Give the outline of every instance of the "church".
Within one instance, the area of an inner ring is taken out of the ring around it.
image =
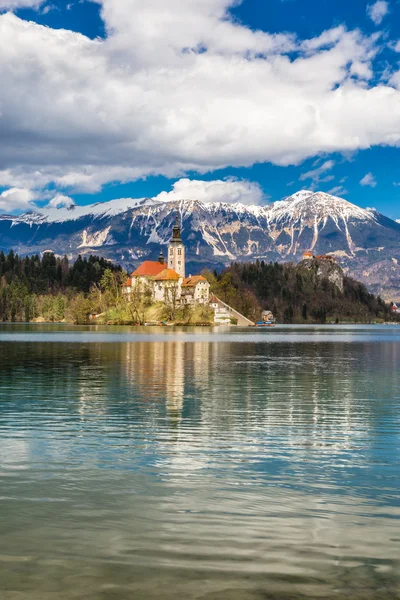
[[[178,304],[208,304],[210,297],[210,283],[201,275],[190,275],[186,278],[185,265],[185,248],[181,236],[181,229],[177,215],[168,247],[167,264],[161,250],[158,261],[145,261],[134,271],[123,285],[123,291],[129,299],[134,291],[139,290],[143,293],[148,293],[154,302],[174,301]]]

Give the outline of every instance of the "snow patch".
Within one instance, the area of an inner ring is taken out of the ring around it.
[[[110,245],[114,243],[114,241],[111,236],[109,238],[110,226],[103,230],[91,234],[85,229],[82,233],[82,243],[77,248],[90,247],[100,247],[104,245]]]
[[[153,243],[162,245],[166,243],[165,242],[159,235],[156,229],[156,227],[155,226],[152,230],[150,235],[147,241],[147,244]]]
[[[203,237],[204,241],[212,247],[214,256],[228,256],[228,257],[233,259],[235,257],[227,250],[225,245],[219,236],[220,240],[219,241],[225,248],[225,252],[221,251],[217,246],[218,246],[218,240],[215,239],[210,233],[203,229],[202,232]]]
[[[314,193],[313,191],[305,190],[300,190],[289,197],[290,199],[299,200],[303,200],[313,195]]]

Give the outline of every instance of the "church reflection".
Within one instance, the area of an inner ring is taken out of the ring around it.
[[[185,428],[186,440],[194,433],[194,444],[200,437],[212,447],[217,437],[236,447],[245,439],[263,438],[265,446],[279,437],[285,440],[285,448],[294,448],[299,456],[314,448],[331,455],[350,448],[363,437],[369,443],[381,432],[381,423],[397,415],[400,385],[399,344],[387,342],[382,344],[320,343],[244,343],[187,341],[187,337],[174,332],[161,341],[158,332],[156,341],[139,341],[123,343],[60,344],[10,345],[0,366],[0,375],[7,391],[7,400],[14,399],[28,410],[32,407],[32,395],[29,406],[26,400],[26,387],[34,380],[35,409],[39,409],[47,403],[49,411],[59,410],[79,420],[83,429],[96,420],[108,430],[130,436],[137,424],[157,430],[174,439],[178,429]]]
[[[201,394],[201,391],[207,383],[210,370],[209,363],[212,345],[200,342],[189,343],[178,341],[170,341],[166,342],[139,342],[125,345],[123,360],[123,367],[126,377],[134,391],[134,396],[139,396],[145,402],[164,402],[167,415],[172,421],[179,422],[182,417],[185,397],[191,398]]]
[[[216,430],[230,432],[230,437],[258,434],[274,437],[279,430],[285,436],[287,445],[298,448],[325,448],[330,452],[351,447],[358,434],[376,426],[377,403],[370,402],[372,384],[377,399],[395,397],[400,385],[400,374],[393,367],[398,359],[398,344],[380,346],[341,344],[250,344],[211,343],[179,341],[179,335],[162,341],[103,345],[89,348],[89,363],[80,365],[80,373],[69,386],[78,384],[81,410],[101,414],[113,412],[146,422],[164,422],[179,427],[183,419],[211,440]],[[394,409],[390,403],[385,405],[387,411]],[[385,364],[391,377],[386,377]],[[382,349],[385,354],[383,362],[381,356]]]

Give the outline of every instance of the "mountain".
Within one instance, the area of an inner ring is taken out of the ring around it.
[[[123,199],[86,206],[41,209],[18,216],[0,215],[0,248],[6,251],[12,249],[21,254],[41,253],[47,251],[73,258],[79,254],[96,253],[121,263],[129,269],[145,258],[156,258],[161,245],[167,245],[175,216],[178,211],[182,222],[182,236],[187,248],[188,270],[198,270],[205,266],[220,267],[234,260],[298,261],[307,249],[316,254],[332,253],[336,255],[345,272],[366,283],[372,292],[381,293],[389,299],[400,300],[400,224],[371,209],[362,209],[343,199],[320,192],[302,190],[285,199],[266,206],[252,206],[224,203],[206,203],[195,200],[161,202],[150,199]]]

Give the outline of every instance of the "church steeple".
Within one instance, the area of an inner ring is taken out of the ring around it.
[[[173,232],[171,241],[173,241],[182,242],[181,237],[181,229],[179,221],[179,215],[177,214],[176,213],[175,224],[173,228]]]
[[[171,238],[168,250],[168,267],[174,270],[183,278],[185,278],[185,248],[182,241],[181,236],[181,228],[180,224],[179,215],[177,214],[175,218],[175,223],[173,227],[172,238]]]

